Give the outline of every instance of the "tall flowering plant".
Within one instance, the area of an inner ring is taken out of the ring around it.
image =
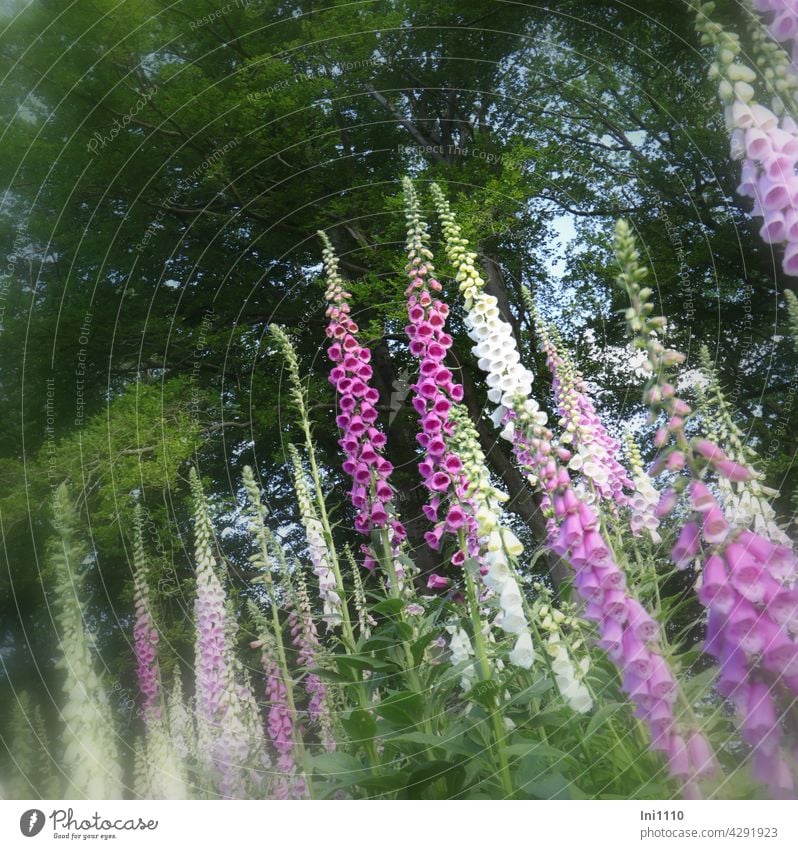
[[[141,711],[146,723],[150,724],[159,721],[162,712],[159,668],[157,650],[159,635],[152,616],[145,570],[146,557],[143,541],[141,507],[137,504],[134,526],[134,592],[135,622],[133,631],[138,681],[141,698]]]
[[[537,336],[552,375],[554,399],[561,418],[559,424],[564,429],[558,442],[566,448],[558,452],[565,463],[567,453],[571,455],[567,462],[568,468],[581,474],[588,483],[582,496],[589,501],[596,497],[604,499],[616,506],[626,506],[631,502],[626,490],[634,490],[634,484],[618,459],[620,445],[608,432],[598,416],[582,376],[563,346],[556,344],[553,331],[545,324],[536,308],[530,302]]]
[[[389,482],[393,466],[384,456],[386,438],[376,425],[379,394],[370,383],[372,378],[371,352],[358,341],[358,325],[351,316],[350,297],[338,268],[338,260],[327,235],[319,230],[323,245],[323,258],[327,284],[325,295],[328,305],[326,311],[329,321],[325,334],[331,341],[327,351],[328,358],[335,364],[328,376],[337,393],[339,411],[335,421],[342,435],[339,442],[346,456],[342,469],[352,478],[351,501],[357,511],[354,528],[367,536],[374,530],[387,529],[395,551],[406,537],[405,528],[397,518],[393,504],[393,490]],[[373,569],[374,559],[370,554],[366,560],[366,566]]]
[[[710,78],[718,81],[720,98],[724,105],[726,122],[731,134],[731,158],[742,161],[741,180],[737,193],[754,201],[751,214],[763,218],[760,234],[765,243],[785,245],[782,265],[785,275],[798,276],[798,215],[795,204],[798,182],[794,168],[798,160],[798,127],[790,113],[795,109],[795,70],[785,73],[786,67],[770,71],[774,78],[786,81],[780,88],[785,95],[790,91],[787,105],[778,94],[772,98],[770,109],[756,99],[757,72],[741,58],[744,54],[739,35],[723,27],[710,17],[716,4],[687,0],[696,18],[696,28],[703,42],[714,47],[715,59],[710,68]],[[773,57],[771,52],[763,55],[765,62]],[[784,36],[779,24],[776,29]],[[792,86],[786,83],[792,77]]]
[[[132,665],[139,685],[143,738],[133,741],[132,787],[137,795],[156,798],[539,797],[556,793],[603,796],[735,793],[704,733],[716,741],[725,768],[750,756],[755,777],[773,796],[794,794],[796,737],[791,711],[798,691],[798,564],[785,529],[768,520],[762,478],[707,358],[690,377],[699,398],[697,413],[679,394],[676,369],[685,357],[664,345],[665,320],[654,312],[628,225],[617,227],[618,282],[632,300],[625,317],[649,370],[643,398],[650,411],[656,457],[647,471],[637,441],[627,432],[628,472],[619,461],[619,446],[600,421],[586,383],[555,329],[537,321],[537,337],[550,368],[558,425],[551,427],[531,392],[533,381],[511,326],[486,284],[439,187],[432,189],[477,365],[485,372],[491,416],[546,516],[547,539],[527,557],[505,511],[509,499],[493,481],[483,448],[487,436],[476,404],[465,405],[450,363],[449,316],[414,186],[406,181],[408,344],[419,368],[411,390],[419,421],[419,473],[427,495],[428,543],[443,554],[442,575],[430,575],[431,594],[419,589],[395,506],[368,352],[360,343],[332,248],[324,241],[332,376],[339,410],[337,426],[357,520],[355,529],[331,522],[296,353],[286,332],[273,326],[270,337],[285,360],[289,394],[305,444],[289,451],[306,548],[291,562],[267,523],[269,516],[252,468],[243,469],[244,509],[234,513],[235,530],[252,534],[253,582],[228,595],[224,534],[216,535],[196,470],[189,474],[194,507],[195,581],[193,681],[179,668],[166,692],[148,578],[151,574],[138,521],[135,526]],[[90,557],[76,532],[74,515],[63,487],[57,494],[58,537],[50,550],[65,683],[63,767],[70,795],[121,796],[125,779],[114,747],[115,710],[94,667],[92,640],[82,599]],[[717,695],[693,697],[701,683],[684,664],[697,653],[688,647],[698,625],[691,623],[678,635],[666,591],[677,569],[696,576],[697,599],[706,609],[706,653],[717,661]],[[390,582],[355,568],[343,579],[336,542],[350,532],[369,537],[366,566],[379,559]],[[555,589],[529,577],[538,556],[551,549],[570,565],[570,576]],[[734,725],[725,703],[734,704],[743,742],[719,734]],[[244,634],[261,662],[246,666],[238,645]],[[645,530],[670,553],[670,563],[638,538]],[[307,593],[305,574],[318,578],[319,595]],[[661,494],[651,481],[667,472]]]
[[[250,611],[260,636],[251,643],[251,648],[260,650],[267,698],[267,732],[276,755],[276,768],[271,781],[271,793],[278,798],[302,798],[309,793],[310,786],[306,778],[297,776],[297,771],[305,766],[305,752],[295,700],[296,685],[288,663],[288,643],[280,617],[281,600],[273,576],[276,559],[282,560],[282,553],[274,536],[265,524],[269,512],[262,500],[252,467],[246,466],[243,473],[243,481],[247,499],[247,515],[257,550],[248,559],[260,572],[259,582],[263,584],[270,615],[266,616],[254,601],[250,599]],[[316,677],[309,675],[305,685],[311,696],[324,697],[315,685]],[[295,620],[288,623],[295,641]],[[302,660],[312,660],[307,654]]]
[[[296,650],[296,660],[298,664],[312,670],[319,665],[322,649],[312,614],[306,586],[301,572],[297,571],[295,579],[296,584],[294,606],[287,618],[291,633],[292,642]],[[326,751],[333,752],[336,748],[332,712],[330,708],[328,690],[323,680],[314,671],[308,671],[304,678],[304,688],[309,699],[307,710],[309,721],[318,727],[322,745]]]
[[[454,381],[452,373],[444,363],[453,338],[445,330],[449,307],[437,296],[442,286],[433,275],[432,254],[428,247],[429,238],[425,224],[421,219],[418,198],[412,183],[406,179],[404,183],[406,217],[408,226],[406,271],[410,280],[406,290],[409,323],[406,327],[410,352],[419,362],[418,380],[412,385],[413,394],[412,403],[420,418],[420,431],[416,437],[425,454],[418,468],[430,498],[423,509],[426,517],[436,525],[424,536],[432,549],[440,550],[444,534],[462,535],[467,545],[459,545],[451,560],[453,565],[462,567],[467,557],[479,557],[478,531],[475,517],[476,507],[465,490],[462,461],[450,444],[456,426],[451,416],[452,405],[463,400],[463,387]]]
[[[137,503],[134,520],[134,597],[135,619],[133,633],[137,676],[141,702],[139,712],[145,722],[145,736],[141,747],[142,771],[140,786],[141,795],[151,798],[184,799],[188,797],[187,778],[187,752],[181,752],[174,742],[169,725],[162,688],[158,650],[159,634],[153,618],[146,572],[147,560],[143,537],[142,507]]]
[[[56,600],[56,623],[61,657],[57,665],[64,673],[61,719],[64,723],[62,767],[66,782],[64,795],[68,798],[105,799],[122,799],[123,779],[116,748],[115,735],[108,691],[95,667],[94,640],[86,625],[84,617],[85,571],[84,562],[87,552],[77,533],[77,518],[64,483],[56,490],[53,500],[54,523],[58,536],[50,545],[49,559]]]
[[[314,572],[318,579],[319,593],[323,606],[323,618],[329,629],[342,623],[342,600],[339,594],[336,579],[329,561],[328,547],[324,538],[323,527],[314,510],[298,451],[293,445],[289,445],[289,453],[294,471],[294,485],[300,512],[300,516],[306,533],[310,557]]]
[[[468,324],[482,368],[489,373],[488,384],[498,388],[491,399],[499,402],[493,421],[503,427],[502,436],[512,442],[515,457],[532,485],[541,488],[549,509],[550,546],[567,560],[574,570],[574,585],[585,604],[584,616],[598,625],[599,643],[620,670],[625,691],[637,706],[637,715],[649,725],[653,748],[666,753],[670,774],[685,781],[685,793],[698,794],[696,780],[714,771],[714,759],[705,738],[687,716],[678,717],[674,709],[680,690],[658,644],[662,638],[656,623],[629,591],[623,569],[618,565],[612,548],[602,534],[600,519],[594,508],[575,493],[563,461],[570,457],[557,452],[551,431],[545,426],[546,418],[535,401],[520,393],[519,384],[526,388],[532,379],[516,380],[520,359],[510,325],[500,317],[496,300],[484,293],[485,283],[475,265],[476,255],[469,251],[440,188],[433,185],[433,195],[443,227],[448,257],[454,266],[464,301]],[[497,339],[503,347],[496,351]]]
[[[751,480],[751,469],[729,458],[721,446],[703,437],[689,439],[684,428],[694,413],[688,403],[678,397],[673,369],[686,359],[683,354],[662,344],[666,323],[664,317],[652,315],[651,290],[642,285],[648,270],[640,264],[629,224],[621,219],[616,226],[615,249],[620,271],[617,280],[631,300],[627,319],[636,346],[646,351],[649,377],[643,399],[655,415],[665,419],[655,438],[660,451],[653,467],[660,471],[666,468],[681,473],[674,487],[666,495],[666,509],[675,507],[679,491],[688,493],[690,514],[670,555],[679,570],[700,563],[701,574],[698,598],[708,611],[705,650],[717,659],[720,667],[716,688],[737,706],[744,740],[753,747],[753,766],[756,777],[778,793],[792,793],[795,785],[793,750],[796,741],[786,719],[798,692],[798,592],[795,588],[798,562],[790,546],[774,543],[753,530],[734,527],[706,482],[713,474],[732,483]]]
[[[700,348],[701,369],[707,385],[697,385],[698,410],[707,438],[723,447],[730,459],[751,473],[742,480],[733,481],[722,475],[717,478],[716,484],[730,524],[740,528],[751,528],[774,543],[790,546],[791,540],[776,521],[776,514],[769,500],[779,495],[777,490],[764,485],[764,475],[756,466],[757,454],[751,446],[745,443],[743,433],[735,421],[706,346]]]
[[[233,639],[237,629],[231,615],[213,551],[213,529],[198,474],[192,466],[190,480],[194,504],[194,518],[196,578],[195,616],[196,631],[195,652],[196,705],[200,761],[215,791],[224,798],[244,798],[247,794],[250,779],[248,757],[259,754],[262,731],[257,720],[251,715],[250,688],[241,676],[234,652]]]
[[[503,631],[516,637],[516,642],[508,657],[510,663],[529,670],[536,658],[522,597],[517,578],[515,562],[523,552],[523,547],[513,532],[502,524],[501,505],[509,496],[492,485],[477,432],[466,409],[459,405],[452,408],[451,414],[455,427],[450,441],[463,463],[466,495],[475,506],[479,549],[481,557],[480,572],[483,584],[496,596],[500,611],[496,621]]]

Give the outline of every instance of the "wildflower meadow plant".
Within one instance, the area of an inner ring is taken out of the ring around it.
[[[643,395],[653,414],[664,419],[654,438],[660,452],[653,465],[658,472],[669,469],[679,474],[669,492],[684,494],[690,509],[670,556],[678,570],[699,566],[701,573],[698,597],[708,610],[705,650],[719,662],[718,691],[737,706],[743,740],[753,747],[752,762],[757,779],[770,785],[774,794],[791,794],[795,789],[794,752],[796,741],[787,716],[798,692],[798,593],[795,588],[798,561],[791,547],[760,534],[752,521],[749,527],[734,526],[725,509],[706,483],[714,478],[736,485],[752,480],[752,468],[730,457],[724,447],[702,436],[688,439],[685,429],[694,412],[687,402],[678,397],[674,369],[686,359],[683,354],[661,343],[667,328],[664,317],[652,315],[651,290],[642,285],[648,270],[641,266],[629,225],[621,219],[616,228],[615,246],[620,272],[617,282],[627,290],[631,304],[626,317],[636,345],[647,353],[646,369],[650,375]],[[675,509],[678,499],[670,496],[670,509]]]
[[[93,560],[65,485],[57,490],[50,572],[62,655],[64,748],[59,755],[69,795],[117,799],[129,785],[138,798],[334,798],[670,798],[794,796],[796,790],[794,704],[798,689],[798,567],[787,522],[778,518],[769,487],[706,350],[691,381],[678,382],[683,354],[666,346],[667,321],[655,311],[629,223],[619,220],[614,235],[617,292],[630,301],[625,316],[633,347],[643,353],[645,423],[636,420],[622,432],[605,420],[567,342],[528,290],[522,295],[534,325],[530,344],[493,296],[441,186],[429,187],[440,232],[425,221],[425,198],[408,178],[403,183],[406,262],[397,272],[397,332],[391,340],[409,361],[415,455],[404,470],[422,494],[418,539],[408,539],[381,414],[388,406],[375,387],[370,347],[352,316],[356,311],[329,238],[321,233],[333,433],[341,452],[341,476],[317,462],[318,427],[292,339],[281,326],[270,327],[270,355],[284,365],[288,401],[285,464],[291,497],[272,515],[259,469],[244,466],[240,488],[210,505],[195,466],[188,471],[194,539],[191,629],[193,648],[181,654],[169,642],[169,604],[162,604],[142,528],[143,507],[134,511],[130,665],[137,711],[127,722],[138,729],[128,782],[116,748],[116,720],[98,664],[82,595]],[[506,445],[518,474],[545,518],[545,538],[534,544],[489,464],[492,432]],[[738,42],[707,21],[708,4],[693,4],[708,41],[719,49],[718,74],[744,82],[751,75],[735,67]],[[788,143],[775,126],[747,133],[757,193],[778,185],[756,145]],[[765,115],[745,86],[722,87],[734,120]],[[467,368],[483,374],[484,409],[468,400],[455,374]],[[568,565],[568,574],[553,581],[543,566],[551,555]],[[784,10],[757,5],[775,16],[770,29],[785,35]],[[436,563],[423,574],[415,564],[416,544]],[[464,326],[472,345],[457,352],[452,329]],[[435,270],[432,247],[439,232],[445,271]],[[762,207],[774,236],[780,209]],[[538,352],[549,372],[532,376]],[[696,404],[680,396],[684,385],[693,386]]]
[[[764,67],[764,79],[747,63],[739,34],[721,25],[711,17],[716,3],[689,0],[703,44],[711,45],[716,53],[709,72],[710,79],[718,81],[719,96],[724,106],[726,123],[731,135],[731,159],[742,160],[741,178],[737,193],[753,200],[752,215],[763,218],[760,235],[766,243],[784,245],[782,267],[786,275],[798,276],[798,208],[795,203],[798,186],[795,166],[798,161],[798,126],[794,120],[798,75],[794,62],[787,62],[782,50],[765,50],[760,39],[759,58]],[[768,32],[777,40],[793,42],[796,16],[787,3],[762,1],[753,4],[761,12],[777,12]],[[770,107],[761,102],[764,97],[770,100]]]

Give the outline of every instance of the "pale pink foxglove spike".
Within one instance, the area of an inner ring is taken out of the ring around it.
[[[241,692],[236,680],[236,663],[232,643],[236,630],[236,623],[229,610],[226,595],[219,576],[219,569],[213,550],[213,527],[196,469],[191,467],[190,481],[194,504],[194,525],[196,570],[195,623],[196,630],[195,655],[196,708],[199,743],[199,757],[204,769],[211,775],[216,791],[225,798],[247,796],[246,759],[240,743],[247,733],[243,726]]]
[[[301,573],[297,573],[296,601],[295,606],[289,613],[288,620],[293,645],[297,650],[296,660],[299,665],[312,669],[317,666],[321,647],[306,588]],[[336,750],[336,744],[326,685],[316,673],[308,672],[302,681],[308,697],[308,719],[318,727],[324,749],[330,753]]]
[[[732,135],[732,160],[744,156],[738,193],[754,199],[753,216],[765,218],[759,232],[764,242],[783,246],[782,269],[789,276],[798,276],[798,232],[793,231],[793,211],[798,200],[798,180],[794,170],[798,159],[798,136],[794,122],[785,114],[779,122],[779,115],[785,112],[784,99],[794,107],[798,90],[797,68],[777,49],[765,49],[766,40],[756,28],[752,29],[758,61],[765,63],[766,71],[779,85],[771,101],[772,109],[756,101],[755,84],[765,93],[765,84],[754,70],[738,58],[744,57],[739,36],[730,30],[725,30],[708,17],[713,9],[699,0],[688,0],[696,16],[696,28],[701,34],[703,43],[712,45],[715,50],[715,61],[710,67],[710,78],[719,80],[719,95],[725,107],[728,127]],[[770,36],[794,52],[798,18],[792,0],[779,0],[775,6],[757,9],[768,18]]]
[[[276,799],[291,799],[304,798],[307,794],[307,788],[303,778],[297,775],[298,769],[296,758],[294,736],[294,718],[288,703],[286,687],[283,681],[279,664],[273,659],[268,651],[263,652],[263,663],[266,676],[266,694],[268,709],[267,731],[277,754],[276,766],[277,770],[272,791]]]
[[[159,720],[162,712],[158,655],[159,634],[152,617],[148,587],[145,572],[146,559],[141,528],[140,506],[137,511],[134,544],[134,602],[135,608],[134,641],[138,682],[141,696],[141,713],[146,724],[151,725]]]
[[[748,481],[751,470],[732,461],[715,441],[702,438],[689,440],[684,429],[692,415],[687,404],[663,386],[677,382],[664,361],[664,348],[658,337],[665,333],[665,323],[649,318],[651,290],[640,286],[647,270],[641,266],[628,223],[620,220],[616,226],[615,251],[621,271],[617,283],[627,290],[632,306],[627,316],[632,336],[644,342],[651,378],[644,393],[653,416],[663,414],[668,420],[668,439],[661,444],[661,457],[667,458],[672,451],[686,458],[692,514],[684,525],[671,556],[677,568],[686,568],[696,559],[704,562],[697,596],[708,612],[704,651],[716,658],[720,666],[716,690],[736,703],[744,740],[754,747],[766,745],[772,754],[788,745],[780,718],[798,694],[798,642],[788,623],[780,620],[781,607],[771,603],[791,588],[783,579],[796,576],[796,558],[789,548],[777,545],[752,530],[734,527],[702,477],[714,470],[721,480]],[[678,422],[672,421],[678,405]]]
[[[553,334],[541,319],[530,298],[537,336],[551,373],[554,395],[564,432],[559,440],[574,451],[568,462],[568,468],[583,476],[599,497],[619,506],[628,506],[631,501],[628,491],[634,490],[635,486],[624,468],[617,458],[620,450],[620,445],[608,432],[598,416],[582,376],[563,347],[554,343]]]

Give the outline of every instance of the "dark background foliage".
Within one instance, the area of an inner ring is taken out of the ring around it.
[[[425,530],[415,463],[415,413],[403,401],[402,385],[413,377],[404,347],[402,174],[442,184],[482,259],[487,278],[538,377],[538,396],[548,404],[548,380],[519,291],[527,285],[573,350],[612,428],[639,415],[639,381],[629,363],[609,249],[613,218],[625,214],[633,223],[676,343],[696,365],[699,343],[707,343],[751,442],[759,450],[787,509],[793,491],[796,412],[792,405],[795,361],[784,327],[780,258],[760,241],[735,188],[736,166],[728,161],[728,139],[687,8],[672,2],[565,2],[538,4],[461,0],[335,3],[77,0],[37,0],[3,22],[0,51],[2,131],[0,237],[5,263],[0,340],[0,561],[0,690],[4,704],[23,688],[47,704],[55,639],[40,576],[50,527],[48,501],[53,488],[66,479],[92,541],[90,622],[111,673],[130,683],[130,521],[136,497],[146,504],[155,596],[174,663],[191,661],[184,613],[192,607],[187,468],[196,461],[224,532],[221,541],[235,587],[247,587],[246,540],[235,528],[242,465],[258,469],[274,521],[293,551],[302,552],[283,447],[298,435],[285,399],[283,370],[265,329],[277,321],[292,331],[311,398],[316,437],[342,540],[355,543],[332,419],[334,401],[327,381],[318,228],[328,231],[352,286],[354,312],[371,349],[402,511],[416,545]],[[456,309],[454,360],[493,469],[511,495],[510,509],[529,526],[530,552],[541,540],[542,521],[534,501],[481,413],[485,395]],[[432,553],[417,549],[422,570],[435,567]],[[444,275],[446,294],[454,304],[456,289]]]

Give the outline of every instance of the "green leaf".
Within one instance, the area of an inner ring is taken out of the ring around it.
[[[405,622],[397,621],[394,625],[397,635],[401,641],[406,642],[413,638],[413,630],[412,626]]]
[[[369,776],[354,783],[359,787],[367,792],[374,794],[375,792],[379,794],[395,791],[403,789],[407,781],[407,777],[405,771],[392,771],[394,772],[384,773],[378,776]]]
[[[591,718],[584,736],[585,740],[589,739],[607,720],[617,712],[627,707],[625,703],[614,702],[603,705]]]
[[[428,750],[434,748],[440,748],[453,754],[470,755],[471,751],[465,746],[461,734],[456,737],[449,735],[445,738],[438,735],[417,731],[389,735],[385,740],[386,744],[407,744],[423,746]]]
[[[412,644],[411,649],[412,655],[415,663],[419,665],[422,663],[425,651],[428,645],[434,640],[437,635],[436,632],[431,630],[426,633]]]
[[[410,774],[405,790],[408,799],[447,799],[457,794],[463,786],[466,776],[466,769],[460,764],[453,764],[447,761],[440,760],[427,763]]]
[[[352,679],[332,670],[321,668],[309,668],[308,673],[316,676],[322,679],[338,683],[352,683]]]
[[[493,680],[481,681],[476,684],[465,694],[465,698],[478,703],[489,709],[495,708],[496,704],[496,697],[499,690],[499,685]]]
[[[355,673],[355,677],[360,678],[359,672],[367,671],[383,670],[392,671],[398,671],[396,665],[387,661],[363,655],[334,655],[332,659],[341,673],[349,672],[350,676],[347,680],[352,681],[352,673]]]
[[[539,777],[540,773],[535,767],[534,760],[525,765],[517,772],[516,777],[518,788],[524,794],[537,799],[570,799],[575,798],[574,787],[565,776],[559,773],[555,773]],[[577,795],[582,796],[581,792],[577,790]]]
[[[392,694],[381,700],[376,707],[376,712],[386,720],[403,726],[416,724],[421,721],[424,711],[424,700],[420,694],[409,691],[402,691]]]
[[[350,715],[341,719],[342,724],[351,742],[359,745],[363,745],[372,740],[376,733],[376,720],[366,711],[361,709],[357,709],[352,711]]]
[[[320,773],[331,777],[342,776],[352,777],[361,772],[367,774],[368,768],[363,766],[356,758],[349,754],[341,752],[323,753],[312,757],[311,764],[314,770]]]
[[[538,697],[554,687],[553,682],[548,678],[540,678],[540,679],[511,698],[506,706],[522,705],[526,705],[533,699]]]
[[[392,617],[397,615],[403,610],[405,602],[400,599],[390,598],[382,601],[372,606],[372,611],[385,616]]]
[[[367,640],[359,647],[362,653],[369,653],[373,652],[380,653],[390,648],[394,645],[394,640],[389,637],[377,634]]]
[[[525,758],[532,757],[540,759],[550,758],[558,760],[570,759],[569,755],[561,750],[543,742],[530,740],[529,742],[524,742],[512,743],[506,747],[507,754],[513,757]]]
[[[558,705],[539,711],[532,716],[527,724],[531,727],[539,727],[559,729],[568,726],[573,720],[573,714],[569,709]]]

